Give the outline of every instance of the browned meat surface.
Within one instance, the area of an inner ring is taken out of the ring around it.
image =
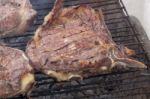
[[[8,47],[1,45],[0,46],[0,99],[3,98],[10,97],[19,94],[27,94],[31,90],[34,83],[34,77],[32,73],[32,67],[30,66],[28,58],[25,55],[23,51],[16,49]]]
[[[0,0],[0,36],[4,36],[8,34],[11,35],[16,34],[20,34],[24,32],[25,32],[30,25],[33,21],[36,15],[36,11],[32,9],[32,5],[31,5],[29,0]]]
[[[57,0],[51,12],[46,16],[43,24],[37,30],[32,40],[28,43],[26,51],[29,57],[34,65],[35,69],[41,71],[50,76],[55,78],[59,81],[65,80],[69,80],[75,78],[79,78],[86,77],[97,74],[109,72],[116,67],[125,69],[130,68],[147,68],[143,63],[127,58],[127,56],[131,55],[135,52],[125,47],[117,46],[113,40],[110,33],[107,28],[105,24],[103,15],[101,11],[97,11],[86,5],[75,6],[66,8],[62,8],[63,4],[62,5],[63,0]]]

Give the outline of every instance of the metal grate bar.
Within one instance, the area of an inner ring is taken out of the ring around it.
[[[61,94],[71,92],[77,91],[81,91],[90,89],[101,88],[101,89],[105,87],[111,87],[116,86],[118,85],[112,85],[108,83],[108,85],[107,86],[105,85],[100,85],[102,86],[97,85],[101,82],[98,82],[90,84],[82,85],[82,87],[87,86],[85,88],[81,88],[80,89],[81,85],[76,86],[72,86],[64,88],[63,89],[61,92],[58,88],[59,91],[53,91],[45,89],[45,90],[51,94]],[[132,82],[133,83],[130,82],[119,85],[121,86],[130,85],[131,83],[131,85],[135,83],[136,84],[140,84],[146,82],[150,82],[150,80],[142,80],[144,81]],[[138,87],[134,88],[131,88],[123,90],[122,90],[113,91],[113,93],[117,93],[121,91],[122,92],[130,90],[141,89],[141,88],[145,88],[146,87],[141,87],[137,88]],[[42,92],[41,90],[40,94]],[[56,90],[58,89],[53,89]]]

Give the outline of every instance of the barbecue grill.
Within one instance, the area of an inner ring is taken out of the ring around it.
[[[149,82],[150,84],[149,70],[141,71],[137,71],[133,70],[131,71],[115,72],[113,73],[94,76],[85,79],[81,81],[82,80],[78,80],[63,82],[57,82],[53,79],[40,73],[36,73],[36,80],[37,82],[31,94],[31,98],[34,99],[150,99],[150,87]],[[132,57],[143,62],[149,67],[150,63],[147,53],[144,49],[143,44],[140,40],[138,32],[135,29],[132,25],[129,19],[129,17],[124,5],[123,6],[122,0],[65,0],[64,3],[64,7],[71,6],[82,4],[87,4],[92,7],[96,9],[100,9],[101,8],[104,14],[105,20],[106,23],[108,27],[112,34],[113,39],[117,44],[121,44],[126,46],[136,51],[136,55]],[[42,24],[44,16],[46,16],[53,6],[54,2],[54,0],[31,0],[33,7],[37,10],[38,14],[37,18],[34,24],[25,34],[17,36],[10,36],[1,38],[0,41],[7,43],[8,45],[9,46],[21,49],[21,50],[25,50],[26,45],[28,40],[33,36],[35,30],[38,26]],[[9,98],[10,99],[26,99],[26,97],[24,96],[15,96],[17,97]]]

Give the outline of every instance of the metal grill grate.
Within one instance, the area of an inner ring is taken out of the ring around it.
[[[90,77],[82,81],[59,82],[57,82],[51,78],[48,77],[39,73],[36,74],[36,77],[37,83],[31,95],[31,99],[149,99],[150,97],[150,87],[149,85],[150,81],[150,77],[145,75],[141,74],[145,72],[150,72],[147,70],[143,72],[138,71],[114,73],[103,75],[93,76],[95,77]],[[133,57],[143,62],[149,66],[150,62],[146,53],[143,47],[143,43],[141,43],[139,39],[139,35],[131,24],[129,20],[129,17],[125,8],[121,0],[65,0],[65,6],[75,5],[82,4],[87,4],[96,9],[102,8],[105,17],[105,21],[108,27],[112,34],[113,40],[118,44],[123,44],[136,51],[137,54]],[[34,7],[38,12],[38,16],[35,23],[25,34],[18,36],[11,36],[3,38],[0,40],[6,43],[10,46],[18,48],[24,50],[27,42],[30,39],[34,32],[37,27],[41,24],[42,24],[44,16],[48,13],[53,6],[54,0],[31,0],[32,3]],[[10,99],[24,99],[26,98],[22,96],[19,96],[15,97]]]

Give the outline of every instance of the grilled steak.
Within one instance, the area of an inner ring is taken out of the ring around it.
[[[107,28],[105,24],[103,15],[101,11],[97,11],[86,5],[75,6],[66,8],[62,8],[63,6],[62,0],[57,0],[51,12],[45,17],[43,25],[40,26],[35,33],[35,35],[32,40],[28,43],[27,47],[26,52],[28,56],[34,65],[35,69],[55,78],[59,81],[68,80],[76,78],[89,77],[87,76],[95,75],[100,73],[104,73],[111,72],[115,68],[121,68],[125,69],[130,68],[147,68],[143,63],[127,58],[128,56],[133,54],[135,52],[125,47],[119,46],[115,44],[115,43],[112,39],[111,35]]]
[[[31,5],[29,0],[0,0],[0,36],[4,36],[8,34],[11,35],[16,34],[20,34],[24,32],[25,32],[25,31],[30,25],[33,21],[36,15],[36,11],[32,9],[32,5]]]
[[[28,94],[32,88],[32,87],[34,84],[34,77],[32,73],[32,67],[30,66],[28,58],[26,56],[23,51],[16,49],[4,46],[5,45],[0,45],[0,98],[5,98],[13,96],[20,94]]]

